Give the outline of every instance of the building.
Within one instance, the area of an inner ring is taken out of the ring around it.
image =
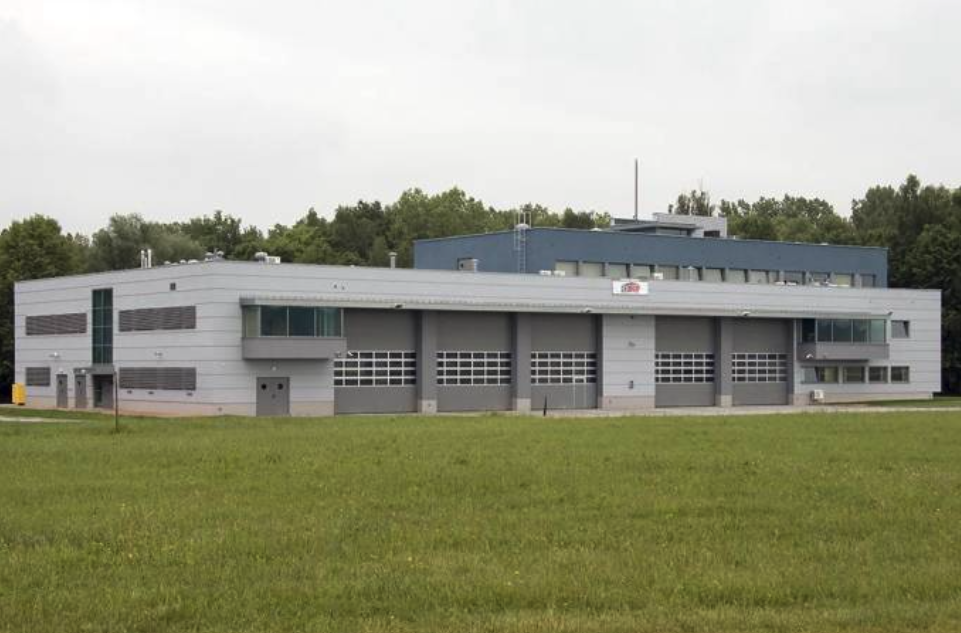
[[[483,272],[505,267],[499,252],[516,264],[515,232],[417,243],[418,266],[456,267],[461,256],[481,261],[480,271],[361,268],[254,262],[212,261],[21,282],[15,286],[16,380],[26,384],[28,405],[46,407],[112,407],[115,387],[122,410],[164,414],[321,415],[335,413],[595,408],[625,410],[675,406],[716,406],[855,401],[883,398],[930,398],[940,385],[940,292],[886,288],[886,258],[884,250],[769,243],[656,234],[638,226],[639,231],[520,231],[527,250],[524,271],[571,271],[572,275]],[[697,284],[666,274],[669,266],[695,266]],[[644,245],[635,256],[620,242],[625,238]],[[668,240],[675,248],[663,251],[652,240]],[[610,240],[610,248],[599,250],[597,239]]]
[[[616,220],[611,229],[589,231],[576,229],[524,228],[517,230],[416,241],[414,251],[414,268],[532,273],[555,271],[571,276],[677,280],[723,281],[742,283],[826,284],[847,287],[885,287],[887,283],[887,250],[882,248],[841,246],[752,240],[728,239],[725,218],[679,216],[657,213],[653,221]]]

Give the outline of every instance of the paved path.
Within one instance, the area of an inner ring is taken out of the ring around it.
[[[14,417],[0,416],[0,424],[7,423],[25,424],[62,423],[67,423],[71,424],[76,423],[81,423],[81,420],[58,418],[49,418],[27,417],[20,416]]]

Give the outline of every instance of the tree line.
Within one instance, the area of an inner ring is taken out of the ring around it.
[[[155,264],[203,258],[207,252],[222,251],[227,259],[249,260],[260,250],[279,256],[286,262],[386,266],[391,252],[396,252],[399,266],[412,266],[414,240],[510,229],[521,220],[533,226],[588,229],[608,227],[612,217],[607,213],[566,209],[558,213],[536,203],[510,209],[496,209],[456,188],[432,195],[415,188],[404,192],[392,203],[360,201],[353,205],[338,207],[329,219],[312,208],[292,225],[277,224],[264,231],[222,211],[173,223],[153,222],[135,214],[112,216],[107,225],[88,236],[64,233],[56,220],[40,215],[13,222],[0,233],[0,386],[8,390],[13,378],[13,284],[20,280],[139,267],[141,249],[152,248]],[[704,190],[681,194],[667,211],[689,215],[723,215],[728,219],[729,233],[745,239],[880,246],[889,248],[889,285],[943,290],[943,390],[961,391],[961,190],[938,185],[924,185],[912,174],[899,187],[875,186],[852,203],[851,218],[839,216],[830,204],[821,199],[790,196],[713,203]]]

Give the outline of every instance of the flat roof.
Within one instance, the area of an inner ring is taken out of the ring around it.
[[[526,231],[546,231],[575,233],[585,235],[606,235],[629,236],[641,239],[665,239],[692,240],[699,244],[701,240],[714,240],[723,242],[768,244],[811,247],[876,250],[887,251],[888,247],[859,245],[851,245],[805,242],[747,239],[735,237],[719,238],[656,234],[606,229],[577,229],[557,227],[531,227]],[[513,229],[481,233],[467,234],[445,237],[416,239],[413,243],[424,242],[434,242],[499,235],[511,235],[515,233]]]

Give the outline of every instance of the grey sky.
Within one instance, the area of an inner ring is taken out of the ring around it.
[[[394,200],[403,189],[417,186],[433,192],[455,185],[499,208],[530,202],[628,215],[632,206],[632,158],[642,159],[641,214],[664,209],[679,192],[703,183],[715,199],[790,194],[826,197],[841,212],[872,183],[898,183],[911,171],[926,181],[957,185],[961,158],[961,77],[957,39],[961,3],[946,0],[746,1],[375,1],[335,2],[0,0],[0,223],[37,212],[57,217],[68,230],[92,231],[115,212],[139,212],[153,219],[179,219],[223,209],[261,227],[296,220],[310,205],[325,213],[360,199]]]

